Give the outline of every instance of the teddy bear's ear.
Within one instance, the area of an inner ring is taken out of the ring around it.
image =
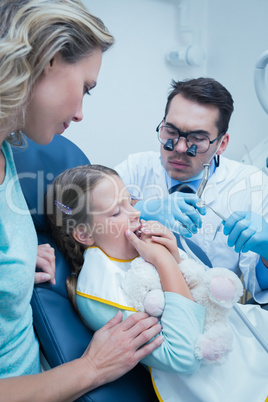
[[[75,240],[80,243],[88,246],[92,246],[94,243],[95,242],[93,236],[91,232],[87,227],[86,225],[78,225],[78,226],[74,228],[72,235]]]

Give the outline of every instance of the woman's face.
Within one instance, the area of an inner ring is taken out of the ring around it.
[[[92,89],[96,85],[102,59],[102,50],[96,49],[90,55],[85,57],[78,62],[73,64],[64,62],[60,54],[56,54],[55,56],[46,67],[42,76],[37,82],[34,87],[32,98],[26,110],[25,123],[20,129],[31,139],[40,144],[47,144],[52,141],[55,134],[62,134],[72,121],[79,122],[83,119],[82,104],[84,95]]]

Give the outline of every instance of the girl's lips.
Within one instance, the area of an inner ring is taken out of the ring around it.
[[[70,126],[68,124],[64,123],[63,124],[65,130]]]
[[[141,237],[141,233],[142,233],[140,229],[141,229],[141,225],[139,225],[138,228],[133,231],[133,232],[139,239]]]
[[[135,231],[134,234],[139,238],[141,238],[141,235],[142,233],[139,229]]]

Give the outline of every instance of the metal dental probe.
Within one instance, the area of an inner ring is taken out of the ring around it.
[[[217,216],[221,218],[223,222],[225,222],[227,218],[225,217],[219,212],[213,209],[210,205],[207,204],[202,200],[196,203],[197,208],[198,207],[202,207],[204,206],[208,208],[214,212]]]

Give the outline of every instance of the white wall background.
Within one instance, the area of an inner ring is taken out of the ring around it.
[[[90,97],[86,97],[84,103],[84,120],[78,124],[73,123],[65,135],[80,146],[92,162],[105,164],[112,167],[126,158],[128,154],[145,150],[159,150],[159,145],[156,137],[155,128],[162,118],[171,80],[175,80],[201,76],[210,76],[221,82],[232,94],[236,105],[229,131],[231,140],[225,155],[236,160],[241,160],[246,151],[245,145],[250,150],[267,136],[268,126],[268,117],[262,109],[255,94],[253,80],[254,66],[260,54],[268,48],[268,0],[262,0],[84,0],[85,4],[91,12],[102,19],[116,39],[114,47],[104,54],[102,66],[97,86]],[[200,44],[206,54],[206,60],[198,67],[174,67],[167,63],[165,56],[170,51],[191,43]],[[193,30],[186,32],[182,30],[185,25]],[[188,8],[179,8],[186,4]]]
[[[232,117],[229,131],[230,135],[230,142],[225,154],[230,158],[241,160],[246,151],[245,145],[249,151],[262,141],[267,140],[268,126],[268,116],[259,104],[254,87],[254,70],[256,62],[262,52],[268,49],[268,26],[267,22],[268,10],[268,0],[208,0],[208,32],[207,76],[212,76],[225,85],[232,94],[235,104],[235,110]],[[268,153],[267,146],[258,158],[254,158],[254,164],[263,167]],[[267,99],[268,97],[268,86],[267,88]]]

